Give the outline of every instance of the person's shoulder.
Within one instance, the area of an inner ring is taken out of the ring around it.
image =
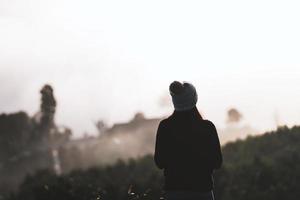
[[[170,116],[168,117],[162,118],[159,123],[160,126],[163,126],[168,124],[169,122],[170,124],[171,117]]]
[[[165,135],[167,131],[166,131],[167,129],[166,128],[168,125],[167,126],[168,122],[168,118],[165,118],[161,119],[158,125],[157,132],[158,135]]]
[[[213,122],[209,120],[206,119],[201,121],[208,127],[211,128],[215,128],[215,126]]]
[[[169,127],[172,122],[172,115],[169,116],[161,119],[159,123],[159,127]]]

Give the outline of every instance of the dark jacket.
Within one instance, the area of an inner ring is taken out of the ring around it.
[[[174,111],[171,116],[161,121],[157,130],[155,151],[154,160],[159,169],[164,169],[165,181],[165,190],[186,190],[199,191],[203,192],[212,190],[213,186],[213,181],[212,174],[214,169],[220,168],[222,161],[222,155],[219,141],[216,129],[213,123],[207,120],[203,120],[196,107],[188,111]]]

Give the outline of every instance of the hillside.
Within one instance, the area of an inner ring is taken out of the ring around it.
[[[216,188],[219,199],[242,199],[246,200],[255,199],[273,200],[280,199],[300,199],[300,193],[299,189],[300,181],[300,127],[293,127],[294,128],[280,127],[275,131],[266,133],[260,136],[250,137],[243,141],[242,140],[227,144],[223,149],[224,158],[225,162],[221,170],[216,173]]]
[[[300,186],[300,127],[286,128],[288,127],[280,127],[277,131],[265,133],[264,135],[252,137],[248,137],[247,139],[229,143],[223,147],[224,161],[223,167],[215,173],[215,192],[218,200],[279,200],[283,199],[288,200],[298,200],[300,197],[299,184]],[[50,171],[40,171],[33,176],[27,177],[25,181],[20,188],[19,193],[6,199],[17,199],[30,200],[65,199],[105,199],[109,200],[134,199],[158,199],[161,195],[162,175],[161,171],[157,170],[154,165],[152,160],[152,156],[145,156],[145,157],[127,162],[126,163],[121,161],[112,166],[89,169],[85,171],[81,170],[73,171],[65,175],[57,176]]]

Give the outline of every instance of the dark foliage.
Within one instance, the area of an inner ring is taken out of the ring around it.
[[[36,170],[45,169],[53,169],[54,164],[52,152],[59,149],[65,142],[69,140],[72,133],[70,129],[57,127],[54,122],[54,118],[56,103],[54,96],[52,87],[49,85],[45,85],[41,91],[41,102],[40,111],[36,113],[34,117],[30,117],[24,112],[20,112],[9,114],[0,114],[0,199],[2,194],[16,189],[26,175],[34,173]]]
[[[262,136],[250,137],[243,141],[238,141],[230,143],[223,147],[224,161],[223,167],[215,173],[215,193],[218,200],[283,200],[298,200],[300,197],[300,127],[294,127],[290,129],[286,127],[282,127],[276,131],[264,134]],[[93,168],[85,171],[79,170],[60,176],[58,176],[48,171],[41,171],[32,176],[28,176],[21,186],[18,193],[6,199],[13,200],[19,199],[26,200],[54,200],[66,200],[70,199],[75,200],[89,200],[104,199],[108,200],[141,199],[157,199],[161,196],[162,176],[161,172],[154,166],[152,156],[147,156],[136,160],[131,160],[127,162],[120,161],[112,166]]]
[[[13,195],[8,199],[13,200],[15,199],[30,200],[40,199],[47,200],[59,199],[66,200],[70,199],[75,200],[118,199],[138,198],[139,199],[158,199],[160,194],[157,191],[161,191],[162,179],[161,173],[153,164],[152,156],[147,156],[137,160],[130,160],[127,162],[119,161],[112,166],[93,168],[85,171],[81,170],[72,171],[72,172],[66,175],[58,176],[50,171],[40,171],[33,176],[28,176],[20,187],[20,191],[17,195]]]
[[[239,141],[227,144],[223,149],[225,163],[221,170],[216,173],[216,193],[219,199],[237,199],[250,200],[254,199],[259,200],[274,200],[278,199],[295,200],[300,198],[300,193],[299,189],[300,181],[300,127],[294,127],[290,129],[286,127],[281,127],[276,131],[267,133],[261,136],[249,137],[244,141]]]

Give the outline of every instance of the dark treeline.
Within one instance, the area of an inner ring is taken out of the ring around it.
[[[298,200],[300,196],[300,127],[286,128],[288,127],[282,127],[275,131],[266,133],[260,136],[250,137],[246,139],[227,144],[222,149],[224,156],[224,163],[221,169],[215,173],[215,191],[217,199],[222,200],[283,200]],[[61,200],[80,200],[105,199],[109,200],[140,199],[158,199],[161,195],[162,179],[162,175],[161,171],[157,170],[153,163],[153,157],[151,155],[135,160],[130,160],[126,162],[120,161],[111,166],[91,168],[87,170],[76,170],[66,174],[59,176],[51,171],[44,170],[26,178],[20,187],[18,192],[5,199],[12,200],[20,199],[25,200],[54,200],[52,199]]]
[[[55,157],[57,157],[57,152],[60,146],[70,139],[72,133],[70,129],[56,126],[54,119],[56,105],[56,101],[53,94],[53,88],[49,85],[45,85],[41,90],[41,99],[40,110],[32,117],[28,116],[25,112],[19,112],[11,114],[1,114],[0,119],[0,194],[16,189],[19,184],[27,174],[31,174],[40,169],[54,168],[58,165],[55,162]]]
[[[45,169],[49,170],[58,175],[67,173],[73,170],[80,169],[87,169],[94,166],[101,166],[114,163],[119,159],[125,160],[143,156],[152,152],[155,140],[155,131],[152,129],[157,127],[160,119],[145,119],[142,113],[137,113],[131,121],[127,123],[120,123],[108,128],[106,124],[100,120],[95,123],[100,135],[96,137],[86,137],[78,139],[71,139],[72,133],[71,129],[55,124],[56,101],[53,89],[50,85],[46,85],[40,91],[41,97],[40,108],[35,115],[31,116],[24,112],[20,112],[8,114],[0,114],[0,200],[2,195],[16,190],[25,177],[29,174],[33,174],[38,170]]]

